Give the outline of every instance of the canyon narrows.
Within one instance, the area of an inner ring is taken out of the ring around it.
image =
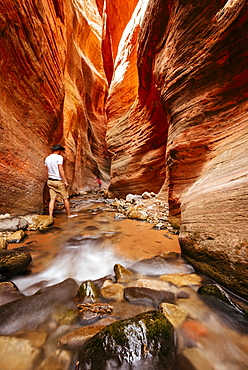
[[[91,186],[99,175],[109,184],[108,197],[124,197],[129,193],[156,192],[164,200],[168,200],[171,223],[180,226],[179,239],[183,255],[193,266],[243,297],[248,298],[247,267],[248,232],[247,227],[248,203],[248,130],[247,126],[248,66],[248,9],[246,0],[213,1],[179,0],[127,0],[123,1],[97,0],[75,0],[0,1],[0,55],[0,201],[1,213],[17,214],[42,210],[42,196],[46,176],[43,164],[50,145],[59,142],[66,147],[66,171],[72,185],[72,194]]]

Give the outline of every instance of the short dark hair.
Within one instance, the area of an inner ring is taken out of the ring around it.
[[[64,151],[66,149],[64,147],[58,144],[57,144],[51,147],[52,152],[53,151],[56,151],[60,150]]]

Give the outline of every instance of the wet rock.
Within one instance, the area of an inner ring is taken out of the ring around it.
[[[106,286],[103,286],[103,287],[100,292],[102,296],[106,299],[113,300],[119,302],[123,300],[124,298],[123,296],[124,292],[124,288],[121,284],[117,283],[113,284],[110,284]]]
[[[69,369],[73,359],[73,355],[71,352],[64,350],[60,350],[58,349],[49,355],[41,364],[39,368],[39,370],[67,370]]]
[[[0,237],[0,250],[3,249],[7,249],[8,242],[7,242],[6,238],[5,238],[1,236]]]
[[[132,283],[132,286],[138,287],[142,287],[151,289],[156,290],[162,290],[175,293],[178,291],[178,288],[169,282],[158,280],[160,279],[139,278],[141,279],[138,279]]]
[[[17,286],[12,282],[0,282],[0,305],[7,303],[22,297],[24,296],[19,290]]]
[[[48,318],[49,318],[57,306],[64,304],[65,305],[74,299],[78,289],[78,284],[72,279],[67,279],[61,283],[39,290],[37,293],[31,296],[21,298],[12,302],[0,306],[0,315],[1,319],[0,334],[3,335],[8,335],[20,330],[31,330],[36,328]]]
[[[15,232],[10,235],[6,238],[8,243],[18,243],[22,241],[26,235],[24,231],[23,230],[19,230]]]
[[[105,327],[107,325],[89,325],[76,330],[65,335],[58,340],[58,344],[66,348],[67,349],[75,349],[85,344],[85,342],[91,338]]]
[[[48,227],[52,225],[54,221],[53,217],[48,215],[33,215],[29,221],[28,220],[29,224],[28,226],[29,230],[41,230]]]
[[[117,368],[126,369],[149,369],[153,368],[157,370],[167,370],[172,369],[175,356],[174,333],[173,327],[167,319],[160,313],[156,311],[149,311],[128,319],[119,321],[108,326],[102,330],[86,343],[81,349],[79,355],[78,370],[109,369]]]
[[[112,275],[107,275],[104,277],[93,281],[94,285],[97,289],[101,289],[102,288],[104,283],[106,282],[104,281],[112,282],[110,283],[116,282],[116,278]]]
[[[121,265],[119,264],[115,264],[114,269],[116,279],[118,283],[123,283],[130,282],[132,280],[133,274],[132,272],[126,269]]]
[[[38,358],[40,354],[39,350],[31,346],[29,340],[11,337],[0,336],[0,369],[5,370],[29,370],[35,368],[35,363]]]
[[[189,339],[193,340],[194,341],[198,341],[201,337],[205,337],[208,333],[208,329],[205,324],[197,320],[186,320],[188,321],[184,321],[181,327],[182,327],[183,331]]]
[[[120,213],[116,213],[114,218],[118,220],[126,219],[127,217],[126,218],[125,214]]]
[[[152,192],[151,193],[147,192],[145,192],[142,194],[142,198],[145,199],[151,199],[157,196],[156,195],[156,194]]]
[[[62,316],[59,317],[58,320],[59,325],[71,325],[75,324],[78,320],[78,312],[75,310],[69,309],[64,312],[63,312]]]
[[[7,231],[11,231],[13,232],[22,229],[26,229],[28,225],[28,223],[24,218],[20,217],[9,217],[11,218],[6,218],[0,219],[0,231],[4,231],[3,232]]]
[[[8,213],[4,213],[6,214],[0,214],[0,219],[9,218],[10,218],[10,214]]]
[[[89,301],[93,302],[98,300],[98,294],[96,288],[94,284],[91,280],[86,280],[88,281],[83,282],[79,288],[76,298],[77,300],[84,301]]]
[[[99,228],[93,225],[90,225],[86,227],[85,226],[84,230],[95,231],[95,230],[99,230]]]
[[[175,329],[179,328],[183,322],[184,322],[188,315],[187,311],[183,308],[173,304],[167,303],[161,303],[159,307],[160,312],[164,314],[166,317],[171,323]]]
[[[88,324],[105,316],[110,315],[111,315],[113,311],[113,307],[107,303],[84,303],[78,305],[78,313],[81,322],[85,322]]]
[[[191,285],[201,285],[201,281],[202,281],[201,277],[196,274],[168,274],[164,275],[161,275],[160,278],[161,280],[170,282],[178,286]]]
[[[160,291],[147,288],[132,287],[128,287],[124,289],[124,298],[130,302],[134,304],[139,304],[153,306],[151,307],[157,308],[161,302],[174,302],[175,298],[175,294],[171,292],[160,290]]]
[[[201,295],[209,296],[210,297],[214,297],[218,299],[232,308],[239,313],[243,315],[248,318],[248,312],[247,312],[237,303],[233,301],[231,297],[227,294],[223,288],[217,284],[209,284],[204,286],[203,286],[198,289],[198,293]]]
[[[213,368],[204,354],[199,348],[188,348],[179,353],[179,354],[176,359],[176,364],[175,369],[178,370],[212,370]]]
[[[0,250],[0,279],[3,280],[8,278],[12,276],[15,276],[21,274],[25,271],[32,260],[30,253],[26,251],[6,250]]]
[[[156,223],[153,227],[153,229],[161,230],[166,229],[167,229],[167,224],[166,224],[162,222],[160,222]]]
[[[127,213],[127,217],[131,219],[144,220],[142,221],[147,220],[148,216],[148,214],[145,210],[135,207],[131,208]]]
[[[193,268],[191,266],[185,265],[185,263],[181,260],[175,260],[175,263],[172,263],[172,260],[168,261],[164,258],[160,256],[156,256],[151,258],[142,260],[134,264],[129,267],[129,270],[136,272],[143,275],[158,276],[160,275],[174,273],[175,271],[183,273],[188,273],[193,272]]]
[[[21,332],[20,334],[16,334],[15,337],[25,339],[29,341],[32,347],[40,349],[38,348],[41,348],[45,344],[48,334],[44,332]]]
[[[126,201],[131,203],[135,203],[142,200],[142,196],[134,194],[128,194],[126,197]]]
[[[181,254],[176,252],[170,251],[166,252],[164,252],[159,255],[159,257],[160,257],[166,260],[171,260],[176,259],[174,260],[181,258]]]

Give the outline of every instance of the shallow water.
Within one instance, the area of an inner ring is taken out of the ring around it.
[[[126,219],[117,221],[114,217],[115,211],[103,199],[92,195],[72,198],[73,213],[78,213],[77,217],[68,220],[63,212],[58,212],[55,216],[55,223],[48,233],[30,232],[27,238],[17,247],[28,247],[32,255],[33,261],[31,265],[29,274],[13,280],[23,294],[30,297],[41,288],[52,286],[63,281],[68,278],[74,278],[79,285],[86,280],[96,280],[110,274],[114,275],[113,266],[118,263],[128,268],[138,261],[148,259],[167,251],[180,252],[177,237],[165,230],[156,230],[147,222]],[[189,369],[240,370],[248,368],[248,325],[245,319],[232,310],[225,311],[222,306],[209,305],[210,301],[206,302],[197,293],[197,286],[191,286],[180,288],[173,286],[173,291],[177,293],[183,292],[184,298],[177,299],[176,304],[181,307],[185,308],[189,315],[185,322],[177,329],[176,337],[178,356],[177,369]],[[16,317],[15,330],[9,333],[9,337],[28,339],[32,346],[40,351],[35,361],[30,362],[26,367],[20,355],[20,361],[15,366],[11,361],[11,357],[17,350],[17,344],[12,344],[12,350],[4,362],[0,360],[0,370],[31,369],[34,363],[37,369],[43,361],[42,369],[53,369],[52,365],[44,365],[44,359],[50,356],[58,350],[57,340],[62,334],[72,330],[69,325],[60,325],[54,316],[53,307],[49,293],[44,299],[44,306],[34,301],[26,304],[29,308],[31,304],[30,320],[25,318],[25,312],[22,312],[20,318]],[[194,272],[193,268],[182,259],[161,265],[157,262],[137,264],[137,270],[139,274],[150,279],[155,283],[162,284],[159,275],[182,273],[188,274]],[[111,302],[114,307],[114,317],[119,319],[131,317],[140,312],[154,308],[148,305],[134,305],[122,300],[122,302]],[[27,326],[31,320],[31,316],[33,321],[41,319],[41,325],[35,328]],[[70,369],[76,367],[73,359],[70,366],[64,365],[63,369]],[[60,301],[66,305],[67,296]],[[241,300],[240,303],[247,308],[246,302]],[[71,302],[69,298],[67,307],[71,308]],[[23,326],[18,320],[27,321]],[[47,318],[44,324],[42,315]],[[37,337],[41,344],[37,345]],[[44,336],[44,342],[39,338]]]

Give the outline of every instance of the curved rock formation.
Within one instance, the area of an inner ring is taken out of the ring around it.
[[[0,174],[1,178],[0,189],[0,212],[23,213],[42,209],[42,195],[46,177],[44,163],[44,159],[49,153],[51,144],[61,142],[66,148],[66,171],[72,185],[71,192],[77,192],[86,186],[94,184],[94,178],[100,174],[106,179],[108,175],[108,155],[105,145],[106,118],[104,109],[107,87],[101,55],[101,37],[102,21],[94,3],[67,0],[62,2],[55,0],[51,2],[44,0],[38,2],[28,1],[13,2],[8,0],[0,5],[0,51],[1,55],[0,76]]]
[[[140,193],[153,190],[169,202],[171,222],[180,225],[180,241],[183,254],[194,266],[239,294],[248,297],[248,285],[246,280],[248,235],[247,226],[248,196],[247,101],[248,9],[246,0],[186,0],[136,0],[114,1],[106,0],[24,1],[14,2],[7,0],[0,4],[0,175],[0,202],[1,212],[21,213],[39,209],[42,205],[42,192],[45,180],[44,157],[48,154],[50,145],[60,141],[66,148],[66,171],[75,192],[93,184],[95,175],[108,179],[109,163],[109,151],[111,159],[109,195],[123,197],[128,193]]]
[[[154,82],[152,74],[150,75],[146,64],[144,68],[147,73],[146,78],[142,81],[138,79],[137,56],[139,33],[148,1],[146,0],[140,0],[130,21],[123,35],[115,63],[115,69],[110,88],[107,104],[108,125],[107,138],[107,143],[111,158],[111,177],[109,189],[110,196],[124,196],[131,192],[142,194],[145,190],[158,192],[163,184],[165,173],[165,164],[164,160],[166,147],[167,125],[166,115],[160,102],[159,94]],[[158,35],[148,51],[152,53],[155,47]],[[145,89],[143,85],[147,85]]]
[[[125,196],[127,192],[141,193],[144,189],[157,192],[161,187],[160,196],[168,198],[170,209],[171,221],[181,226],[180,239],[183,254],[194,266],[228,287],[248,298],[248,286],[246,278],[248,237],[247,233],[248,175],[246,166],[248,161],[247,138],[247,82],[248,78],[247,57],[248,9],[244,0],[228,1],[173,1],[150,0],[137,36],[133,42],[130,32],[123,42],[122,55],[119,48],[119,65],[117,60],[114,73],[118,75],[118,70],[122,65],[122,80],[113,78],[108,103],[108,124],[107,141],[111,156],[111,171],[110,194]],[[156,169],[149,164],[156,158],[152,156],[151,147],[155,145],[159,165]],[[166,167],[163,162],[163,149],[166,145]],[[159,98],[164,109],[160,109]],[[132,57],[136,51],[138,56]]]

